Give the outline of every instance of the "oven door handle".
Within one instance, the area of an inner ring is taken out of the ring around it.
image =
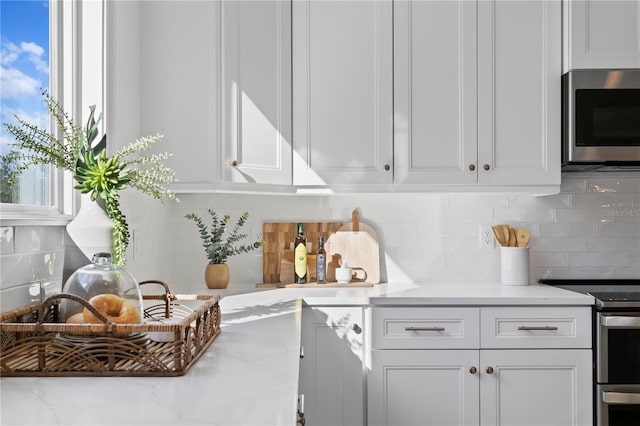
[[[600,322],[601,326],[606,327],[621,327],[640,328],[640,316],[606,316],[602,315]]]
[[[607,404],[616,405],[623,405],[640,404],[640,394],[636,393],[614,392],[609,392],[603,391],[601,393],[602,401]]]

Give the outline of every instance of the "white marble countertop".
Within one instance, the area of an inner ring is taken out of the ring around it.
[[[295,408],[297,391],[301,301],[311,305],[545,305],[591,305],[593,297],[541,285],[514,287],[480,284],[382,284],[369,288],[277,289],[233,295],[233,290],[215,291],[200,287],[173,289],[179,293],[222,294],[222,333],[185,376],[177,377],[124,378],[120,377],[62,378],[1,378],[0,383],[0,424],[4,426],[15,425],[166,425],[295,425]]]

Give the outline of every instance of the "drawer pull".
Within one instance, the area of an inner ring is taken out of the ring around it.
[[[553,326],[519,326],[518,329],[520,331],[557,331],[559,327]]]
[[[437,332],[445,331],[445,328],[443,327],[413,327],[409,326],[411,327],[405,327],[405,331],[439,331]]]

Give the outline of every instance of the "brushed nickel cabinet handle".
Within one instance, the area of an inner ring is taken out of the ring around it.
[[[445,331],[445,328],[443,327],[405,327],[405,331]]]
[[[489,171],[491,167],[490,166],[489,164],[484,164],[483,168],[485,171]]]
[[[472,374],[476,374],[477,372],[477,368],[474,366],[472,366],[469,370],[470,373]]]
[[[518,329],[520,331],[557,331],[559,327],[555,326],[519,326]]]
[[[494,371],[493,367],[488,367],[487,366],[486,371],[488,374],[492,374]]]
[[[470,164],[468,167],[470,171],[474,171],[475,170],[475,166],[474,164]]]
[[[384,170],[387,171],[389,171],[391,168],[389,164],[385,164],[384,166]]]
[[[238,162],[237,160],[233,160],[229,162],[229,165],[233,167],[234,167],[238,166]]]

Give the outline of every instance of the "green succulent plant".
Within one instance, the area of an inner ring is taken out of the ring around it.
[[[211,218],[211,228],[207,227],[199,216],[193,213],[185,214],[185,218],[194,221],[199,231],[203,244],[207,258],[211,264],[219,264],[226,263],[227,259],[232,256],[237,254],[244,253],[257,249],[263,245],[263,241],[255,242],[253,244],[241,245],[237,245],[242,240],[247,238],[247,234],[243,234],[239,233],[240,228],[243,226],[249,217],[249,213],[246,212],[241,215],[226,239],[223,238],[230,220],[230,215],[224,215],[220,220],[215,211],[208,209],[208,212]]]
[[[91,106],[88,120],[84,128],[71,120],[61,107],[46,91],[42,93],[48,109],[58,129],[61,138],[16,116],[17,124],[4,124],[5,128],[15,137],[11,152],[2,158],[2,162],[14,164],[8,173],[7,180],[9,184],[15,184],[19,175],[33,165],[49,164],[72,173],[77,184],[75,188],[84,193],[90,194],[92,200],[99,201],[114,224],[112,236],[113,256],[115,264],[122,265],[126,263],[125,253],[130,239],[128,224],[119,204],[119,192],[129,187],[161,200],[165,198],[178,201],[177,196],[163,185],[175,182],[175,173],[163,163],[170,155],[166,153],[146,155],[139,155],[162,139],[161,135],[143,137],[124,147],[109,158],[106,151],[107,138],[105,133],[97,143],[99,125],[103,115],[95,116],[95,106]]]

